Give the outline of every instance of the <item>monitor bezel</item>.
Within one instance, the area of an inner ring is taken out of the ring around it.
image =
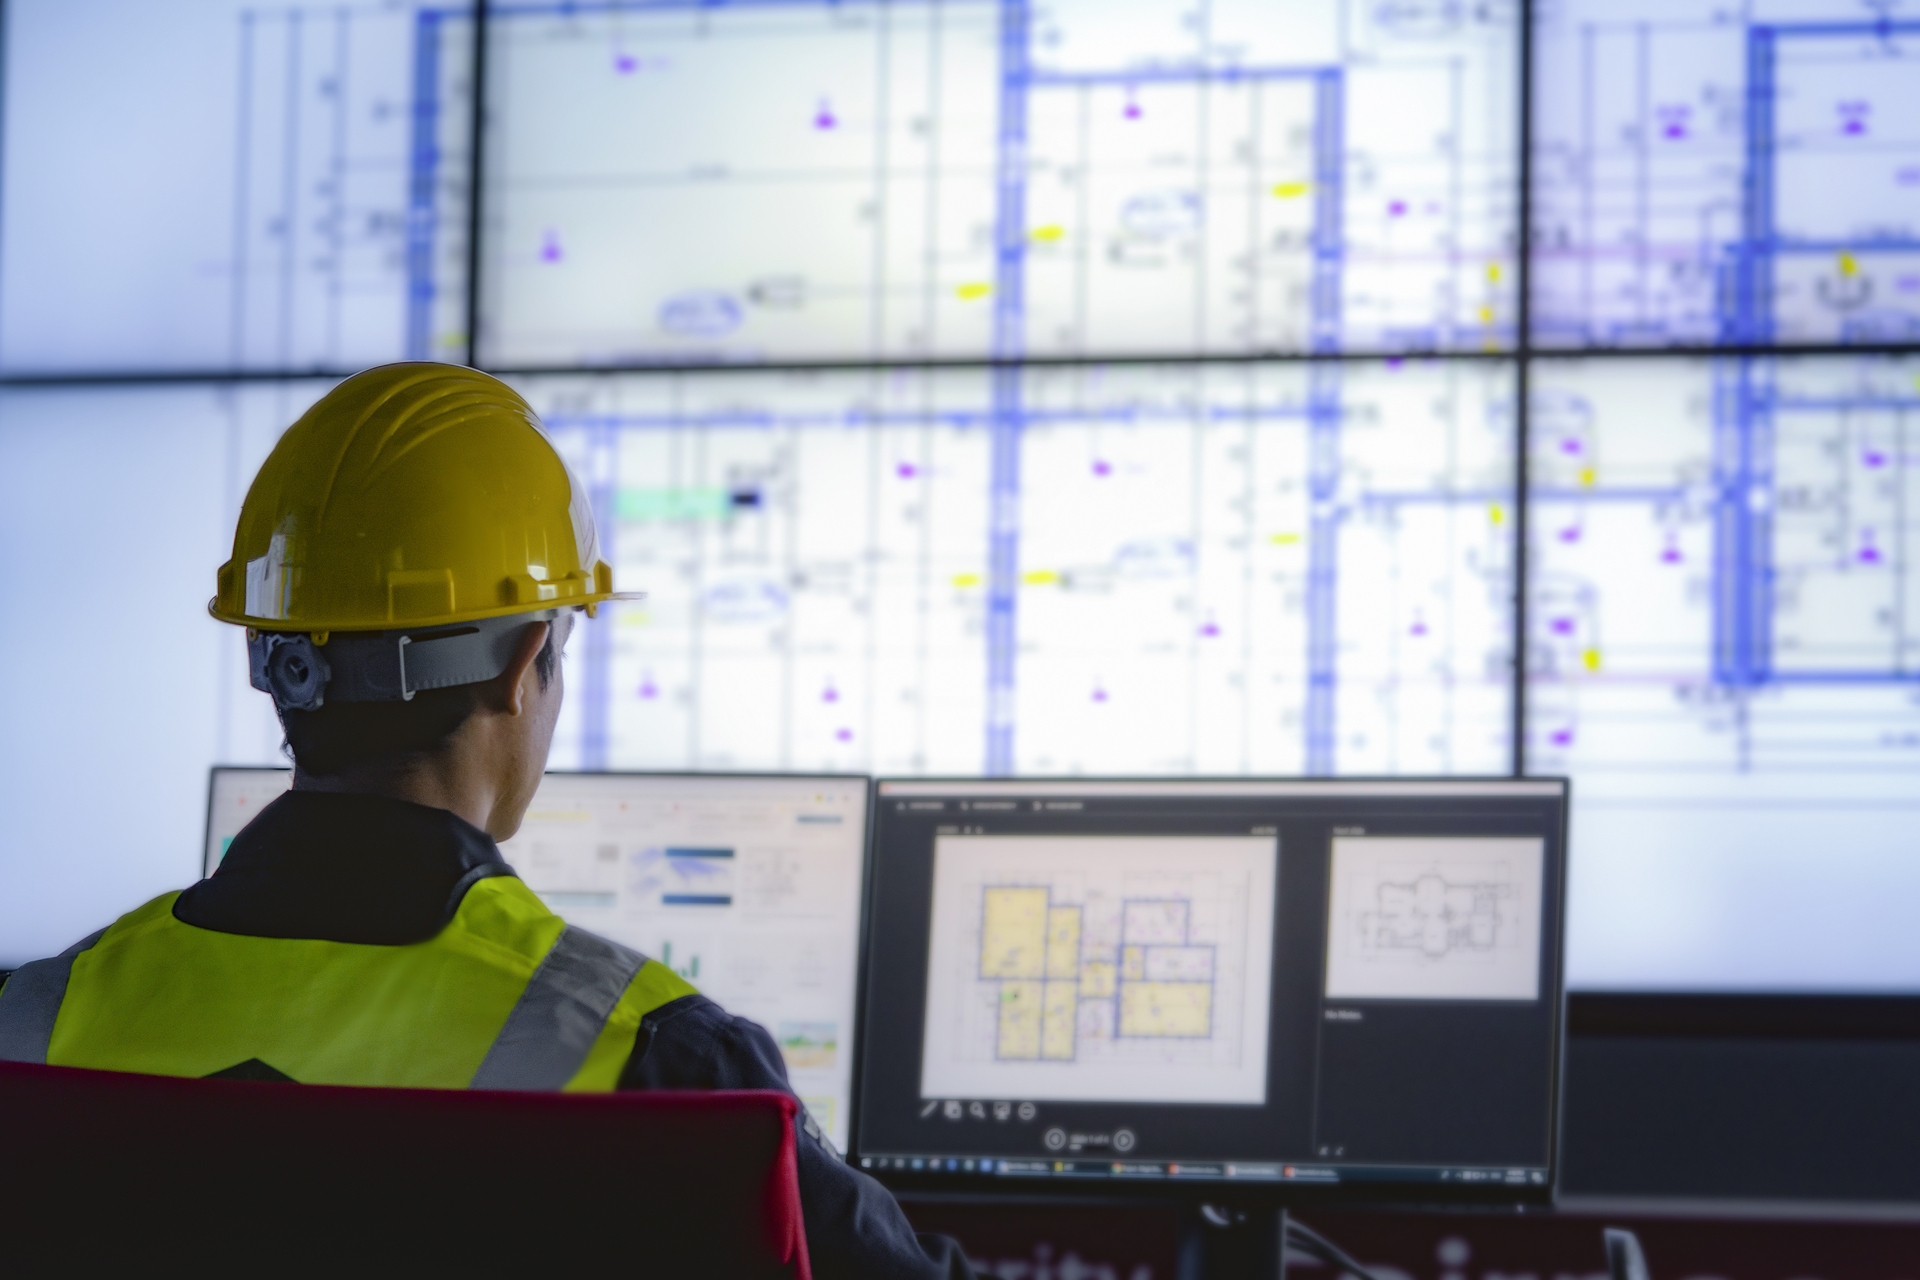
[[[1551,900],[1542,906],[1555,922],[1556,944],[1548,955],[1551,1029],[1548,1106],[1547,1177],[1540,1185],[1344,1182],[1332,1184],[1157,1179],[984,1177],[977,1174],[866,1168],[862,1170],[901,1195],[987,1195],[997,1199],[1053,1198],[1190,1204],[1206,1203],[1254,1208],[1334,1208],[1351,1205],[1418,1207],[1538,1207],[1551,1205],[1558,1196],[1561,1168],[1567,1004],[1565,972],[1567,886],[1572,780],[1564,775],[1437,776],[1431,775],[1308,777],[1279,775],[1175,777],[1165,775],[1031,776],[875,776],[868,791],[873,810],[867,825],[866,903],[862,915],[860,1006],[855,1021],[864,1027],[869,1022],[867,968],[874,950],[872,897],[877,879],[880,807],[884,788],[894,783],[935,788],[1002,784],[1043,789],[1057,787],[1063,799],[1090,785],[1219,786],[1289,784],[1346,789],[1436,785],[1447,788],[1507,784],[1557,784],[1559,846]],[[850,1118],[848,1163],[860,1169],[866,1047],[862,1036],[854,1069],[854,1112]]]

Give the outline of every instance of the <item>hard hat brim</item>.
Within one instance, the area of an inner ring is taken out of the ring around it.
[[[387,620],[378,625],[369,626],[363,618],[340,623],[326,618],[264,618],[220,610],[218,595],[208,601],[208,615],[219,621],[268,632],[343,632],[421,630],[458,623],[616,602],[632,602],[646,599],[645,592],[608,592],[547,599],[477,610],[463,610],[439,616]]]

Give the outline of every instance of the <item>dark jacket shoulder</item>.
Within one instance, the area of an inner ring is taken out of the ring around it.
[[[891,1193],[874,1179],[844,1162],[828,1137],[803,1107],[796,1126],[796,1156],[810,1260],[817,1277],[922,1277],[926,1280],[961,1280],[975,1274],[956,1241],[937,1235],[916,1235]],[[778,1045],[766,1030],[750,1020],[732,1015],[706,996],[690,994],[648,1013],[618,1087],[625,1089],[772,1089],[792,1094]]]

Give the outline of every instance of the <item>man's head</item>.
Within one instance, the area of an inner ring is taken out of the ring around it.
[[[410,798],[439,796],[460,802],[443,804],[500,840],[513,835],[539,784],[564,696],[563,653],[573,625],[573,613],[562,611],[552,623],[527,623],[520,631],[505,670],[491,680],[417,692],[410,701],[328,702],[314,710],[278,708],[299,789],[373,792]]]
[[[455,783],[487,807],[483,828],[499,842],[514,834],[540,780],[566,691],[561,660],[575,619],[570,611],[548,624],[532,621],[522,629],[506,671],[490,679],[444,689],[425,689],[406,702],[327,702],[317,710],[278,709],[298,787],[307,791],[370,791],[390,794],[410,783]]]
[[[592,505],[529,405],[507,385],[473,369],[417,362],[370,369],[337,385],[286,431],[250,486],[210,613],[248,629],[252,684],[273,696],[296,761],[296,787],[370,791],[449,809],[500,838],[515,829],[539,779],[562,697],[559,661],[576,610],[631,597],[613,593],[611,567],[600,558]]]

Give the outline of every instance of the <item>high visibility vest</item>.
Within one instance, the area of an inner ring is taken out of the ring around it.
[[[0,1059],[178,1076],[207,1077],[256,1060],[297,1081],[316,1084],[603,1091],[615,1088],[646,1014],[695,989],[660,963],[561,921],[517,877],[496,876],[471,885],[450,922],[428,941],[396,946],[237,935],[193,927],[173,917],[174,893],[164,894],[58,956],[21,967],[0,989]]]

